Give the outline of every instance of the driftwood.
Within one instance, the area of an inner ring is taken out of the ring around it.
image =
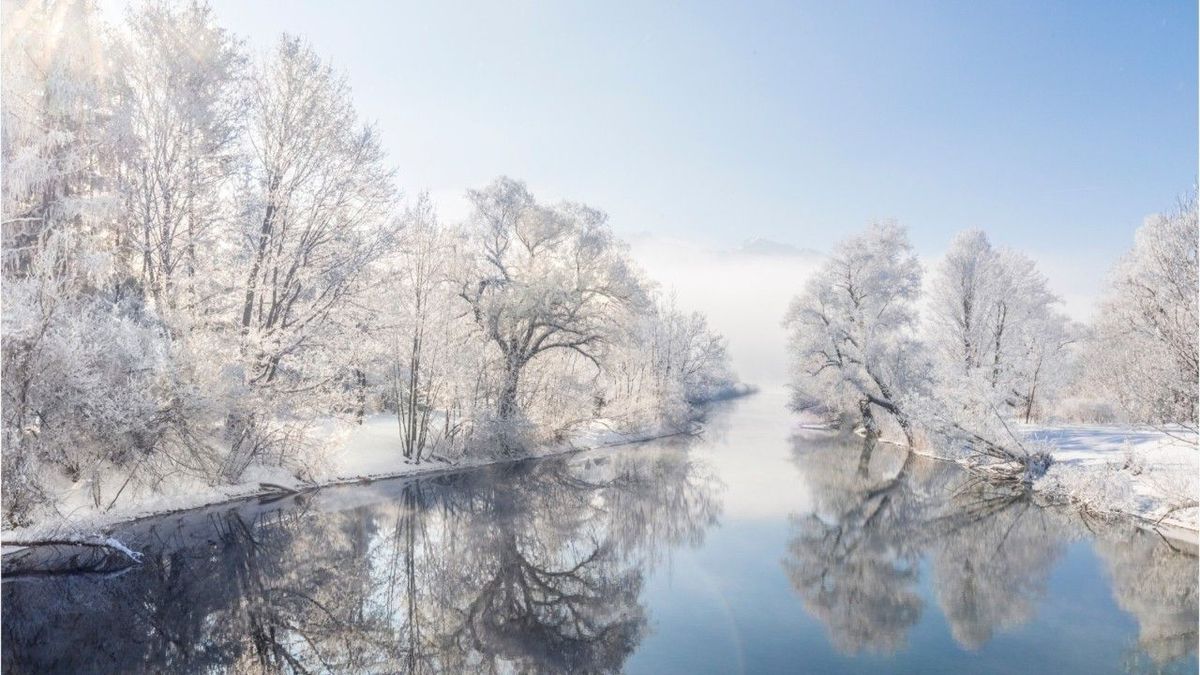
[[[298,490],[276,483],[260,482],[259,486],[261,490],[273,492],[279,492],[287,494],[299,494]]]
[[[142,554],[129,548],[115,538],[98,535],[93,536],[21,540],[5,540],[0,542],[2,546],[15,546],[28,548],[66,546],[102,549],[119,553],[135,563],[141,563],[143,558]]]

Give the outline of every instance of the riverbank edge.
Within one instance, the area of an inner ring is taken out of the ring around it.
[[[1076,508],[1089,515],[1105,519],[1127,519],[1139,528],[1157,534],[1173,546],[1172,542],[1186,546],[1194,556],[1200,549],[1200,527],[1177,519],[1164,517],[1156,519],[1118,507],[1109,507],[1099,508],[1073,495],[1069,491],[1057,486],[1054,490],[1040,485],[1035,481],[1030,487],[1031,492],[1046,500],[1045,506],[1067,506]],[[923,458],[955,464],[969,470],[977,468],[964,459],[946,457],[935,454],[929,450],[912,447],[910,451]],[[905,447],[905,443],[881,439],[881,441]]]
[[[0,555],[7,557],[29,547],[22,545],[9,545],[2,542],[16,538],[23,540],[59,539],[65,537],[77,538],[81,542],[108,537],[114,530],[147,521],[204,509],[229,505],[270,497],[309,494],[328,488],[368,484],[373,482],[406,478],[431,478],[489,467],[545,458],[562,457],[594,451],[639,445],[665,439],[696,434],[698,430],[690,429],[622,435],[610,441],[584,445],[575,444],[570,441],[540,446],[520,455],[483,457],[452,464],[434,461],[411,465],[402,470],[352,476],[339,476],[324,481],[269,488],[246,483],[248,489],[244,492],[234,489],[235,494],[229,494],[217,499],[196,502],[173,508],[151,509],[141,513],[116,515],[110,521],[101,517],[75,525],[69,522],[55,523],[51,526],[44,523],[17,529],[5,529],[0,540]]]
[[[1041,498],[1044,506],[1065,506],[1077,508],[1081,512],[1096,517],[1110,520],[1125,519],[1141,529],[1159,535],[1173,548],[1177,544],[1185,546],[1192,555],[1200,555],[1200,525],[1190,523],[1169,517],[1153,518],[1118,507],[1098,508],[1057,485],[1058,490],[1041,486],[1035,481],[1030,487],[1031,492]],[[972,472],[978,469],[964,458],[945,457],[927,449],[910,446],[904,441],[880,436],[876,441],[907,449],[914,454],[925,459],[954,464]],[[814,431],[837,433],[837,428],[823,424],[800,424],[798,428]],[[856,428],[853,433],[862,436],[865,432],[860,428]]]

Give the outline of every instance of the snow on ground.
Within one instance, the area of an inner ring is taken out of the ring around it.
[[[349,429],[330,453],[331,472],[334,477],[344,478],[401,472],[415,465],[406,462],[401,453],[400,435],[397,417],[393,414],[379,413],[365,417],[362,424]]]
[[[640,442],[669,435],[660,429],[631,434],[613,431],[602,419],[578,430],[563,442],[536,447],[518,457],[490,456],[426,459],[416,464],[403,458],[396,416],[391,414],[377,414],[365,418],[363,424],[348,426],[331,421],[318,425],[311,440],[330,448],[314,483],[303,483],[284,468],[254,465],[247,468],[238,484],[213,486],[194,480],[173,482],[163,492],[121,501],[108,510],[98,510],[90,503],[88,487],[82,483],[67,488],[58,500],[61,516],[28,527],[4,530],[4,541],[63,538],[101,531],[123,522],[207,506],[268,493],[264,483],[296,490],[385,478],[425,475],[534,457],[539,457]],[[5,554],[14,549],[4,546]]]
[[[1195,434],[1177,427],[1165,430],[1104,425],[1065,425],[1061,426],[1024,426],[1021,430],[1026,438],[1040,446],[1046,446],[1054,460],[1047,474],[1037,481],[1035,489],[1079,503],[1100,514],[1126,514],[1164,527],[1186,529],[1194,540],[1200,530],[1200,457]]]

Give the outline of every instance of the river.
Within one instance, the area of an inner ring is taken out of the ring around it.
[[[721,404],[701,436],[489,467],[421,479],[378,481],[263,502],[252,500],[142,521],[120,528],[116,535],[147,554],[143,564],[130,567],[105,559],[94,573],[13,575],[3,582],[3,668],[5,672],[630,672],[634,673],[843,672],[1197,672],[1197,559],[1194,552],[1127,524],[1090,521],[1064,509],[1038,507],[1023,495],[977,486],[955,466],[907,456],[892,446],[864,447],[863,439],[798,429],[779,390]]]

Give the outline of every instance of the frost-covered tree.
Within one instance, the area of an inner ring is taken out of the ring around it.
[[[92,3],[85,0],[60,0],[52,2],[4,3],[0,122],[4,160],[0,165],[3,186],[2,221],[4,269],[11,275],[26,274],[44,239],[65,229],[71,230],[69,239],[62,239],[57,248],[69,241],[78,251],[99,250],[113,242],[116,207],[111,96],[113,64],[105,57],[109,52]]]
[[[1035,318],[1024,334],[1023,350],[1020,361],[1021,367],[1013,392],[1016,399],[1015,411],[1027,424],[1046,411],[1057,409],[1076,371],[1078,364],[1078,345],[1084,334],[1084,327],[1068,318],[1064,313],[1053,308]]]
[[[250,182],[243,198],[240,300],[235,315],[241,337],[243,382],[256,400],[242,402],[243,407],[260,406],[294,408],[318,393],[332,393],[346,366],[347,345],[362,314],[356,299],[363,293],[366,270],[395,244],[392,174],[373,128],[359,124],[347,84],[302,41],[284,36],[269,59],[256,70],[251,85],[249,144],[252,149]],[[249,416],[239,411],[229,427],[234,448],[227,472],[236,476],[266,441]]]
[[[284,37],[270,60],[255,75],[252,93],[250,144],[253,148],[253,184],[246,198],[244,249],[246,268],[240,312],[241,333],[246,337],[249,360],[248,382],[266,383],[276,379],[286,358],[299,358],[307,349],[325,346],[329,331],[336,330],[339,306],[352,300],[364,270],[394,243],[394,229],[388,222],[394,191],[378,138],[372,127],[360,125],[349,97],[349,87],[300,40]]]
[[[965,374],[978,370],[988,361],[987,352],[992,342],[992,328],[989,324],[994,317],[995,305],[1001,300],[999,290],[1000,265],[999,256],[981,230],[968,230],[957,235],[941,264],[930,290],[933,331],[931,344],[943,368],[949,371],[957,370]]]
[[[105,292],[87,292],[78,285],[86,281],[91,288],[113,288],[106,279],[113,268],[102,256],[77,256],[77,245],[59,233],[40,245],[27,263],[25,276],[5,281],[2,375],[4,518],[9,524],[28,524],[39,506],[73,486],[82,489],[94,507],[104,507],[114,495],[105,492],[105,478],[118,469],[124,476],[136,470],[152,452],[158,451],[174,422],[168,346],[164,332],[133,297],[120,298]]]
[[[174,318],[177,307],[184,304],[188,317],[205,310],[219,276],[215,268],[227,260],[232,201],[227,188],[235,168],[245,105],[243,81],[246,60],[237,41],[214,23],[210,8],[201,4],[173,5],[153,0],[131,11],[126,22],[128,31],[121,43],[122,60],[120,96],[122,174],[125,228],[121,248],[159,313]]]
[[[954,399],[952,405],[985,416],[1018,413],[1029,419],[1033,414],[1036,402],[1061,384],[1069,346],[1075,341],[1077,330],[1056,307],[1059,301],[1032,260],[1018,252],[994,248],[983,231],[969,230],[957,235],[938,269],[930,289],[930,316],[928,335],[937,369],[939,392]]]
[[[712,400],[728,392],[732,381],[724,338],[710,329],[704,316],[697,312],[685,312],[676,308],[673,302],[668,304],[657,303],[647,315],[647,333],[644,340],[635,338],[630,348],[648,351],[656,398],[668,406],[679,406]]]
[[[497,418],[506,424],[515,420],[522,412],[522,377],[529,365],[554,354],[580,357],[600,371],[606,348],[620,333],[622,325],[644,301],[645,293],[622,245],[611,235],[604,213],[579,204],[539,205],[522,182],[502,177],[485,188],[468,192],[475,209],[464,240],[467,263],[460,274],[459,292],[480,332],[499,354],[500,381],[495,401]]]
[[[701,411],[703,404],[737,392],[724,338],[710,329],[704,315],[680,310],[672,299],[656,298],[631,324],[613,363],[608,370],[601,410],[606,417],[614,417],[632,428],[662,425],[671,429],[685,428]]]
[[[397,413],[397,424],[403,455],[415,461],[458,441],[471,401],[464,401],[472,376],[460,369],[479,365],[472,355],[479,350],[468,333],[471,323],[460,309],[452,273],[455,261],[453,233],[441,225],[428,194],[422,193],[405,211],[398,249],[379,263],[376,282],[372,288],[372,304],[377,307],[379,326],[373,340],[379,393]]]
[[[1134,247],[1113,270],[1111,284],[1097,321],[1087,380],[1101,387],[1133,421],[1158,424],[1174,423],[1196,428],[1198,411],[1198,360],[1200,353],[1197,334],[1200,317],[1197,310],[1198,266],[1197,241],[1198,237],[1196,192],[1194,188],[1170,213],[1150,216],[1137,233]]]
[[[388,295],[401,301],[401,324],[393,333],[392,384],[400,432],[405,456],[419,461],[430,436],[431,416],[441,383],[436,375],[448,355],[435,349],[438,333],[449,333],[449,326],[443,325],[448,316],[444,309],[451,302],[446,265],[449,257],[446,238],[439,228],[433,207],[424,193],[406,214],[406,228],[404,244],[392,281],[396,283],[397,293]]]
[[[868,430],[876,430],[875,409],[891,414],[912,444],[913,426],[903,399],[922,384],[921,356],[915,333],[917,315],[915,305],[920,291],[921,269],[903,228],[894,223],[879,223],[840,243],[821,267],[813,273],[802,294],[793,300],[784,323],[790,333],[794,375],[792,382],[794,405],[801,408],[819,408],[839,414],[860,413]]]

